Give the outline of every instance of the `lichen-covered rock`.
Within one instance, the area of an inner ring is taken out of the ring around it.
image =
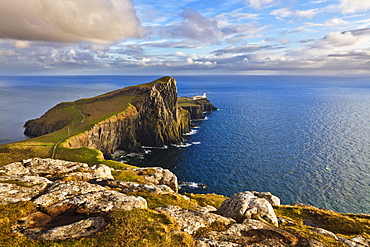
[[[242,245],[235,243],[227,242],[217,241],[201,238],[200,239],[196,239],[195,243],[195,247],[239,247]]]
[[[259,198],[263,198],[270,202],[271,205],[274,206],[280,206],[280,198],[277,198],[279,197],[273,195],[269,192],[261,192],[251,191],[253,194],[254,195]]]
[[[216,242],[227,243],[231,243],[238,244],[243,243],[242,247],[243,246],[293,246],[298,243],[298,238],[292,234],[280,229],[272,227],[262,222],[255,220],[248,219],[243,222],[243,224],[233,224],[225,231],[218,232],[212,231],[203,236],[204,239],[208,239]],[[257,244],[259,245],[252,245]]]
[[[55,180],[58,179],[63,179],[70,178],[73,180],[87,181],[93,179],[114,179],[111,173],[111,169],[107,166],[102,164],[94,165],[93,167],[89,167],[86,163],[74,162],[67,161],[54,159],[44,158],[45,159],[37,158],[33,158],[27,159],[21,162],[17,162],[6,165],[0,168],[0,175],[28,175],[44,177]]]
[[[124,194],[115,191],[109,190],[94,192],[83,194],[67,200],[60,202],[59,205],[63,208],[63,204],[72,205],[77,207],[76,209],[76,213],[89,214],[112,211],[124,210],[124,211],[136,209],[147,209],[147,203],[145,199],[141,197],[132,196],[128,196]],[[52,206],[58,206],[57,204]]]
[[[221,223],[225,225],[228,225],[235,222],[231,219],[215,214],[204,211],[197,210],[183,209],[177,206],[167,205],[169,206],[160,207],[155,209],[156,211],[167,214],[175,218],[179,225],[182,230],[190,234],[194,234],[199,228],[204,227],[211,225],[211,223],[216,221]]]
[[[334,233],[322,228],[316,228],[312,230],[317,233],[325,236],[330,237],[336,240],[338,240],[337,236]]]
[[[51,229],[44,232],[41,232],[33,238],[38,239],[44,241],[55,241],[59,240],[74,239],[89,236],[101,230],[105,227],[106,223],[103,217],[92,217],[87,219],[76,222],[68,225],[60,226]]]
[[[91,184],[87,182],[79,181],[59,181],[61,182],[56,182],[51,185],[44,194],[34,200],[33,202],[43,208],[46,208],[52,205],[67,199],[72,198],[78,195],[85,194],[91,192],[96,192],[106,190],[104,187],[95,184]]]
[[[113,188],[119,188],[121,193],[134,193],[141,192],[153,194],[173,194],[175,193],[169,186],[165,185],[142,184],[140,184],[132,182],[113,180],[105,180],[97,182],[97,183],[103,186],[107,186]]]
[[[262,219],[275,225],[278,226],[278,221],[272,206],[265,198],[260,198],[254,195],[252,192],[247,191],[234,194],[232,197],[223,202],[221,206],[218,210],[222,215],[226,217],[230,217],[241,223],[246,219]]]
[[[23,166],[23,162],[16,162],[0,167],[0,175],[16,175],[20,176],[21,175],[31,175],[30,170],[26,168]]]
[[[51,182],[47,179],[42,177],[23,175],[17,176],[19,175],[9,175],[5,176],[0,176],[0,204],[16,203],[22,201],[28,201],[35,197],[40,195]]]
[[[147,182],[156,185],[166,185],[170,187],[175,193],[178,193],[178,183],[177,176],[173,173],[167,169],[166,169],[159,167],[149,167],[147,168],[140,168],[134,169],[132,170],[138,174],[138,175],[143,177]]]

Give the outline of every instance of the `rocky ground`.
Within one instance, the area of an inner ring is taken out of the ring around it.
[[[336,217],[337,221],[332,224],[327,216],[335,214],[305,205],[281,206],[279,198],[269,193],[247,191],[238,193],[223,202],[219,208],[205,204],[192,207],[182,207],[181,203],[164,205],[149,209],[147,195],[154,195],[159,202],[164,195],[171,195],[178,201],[185,202],[194,200],[185,195],[178,194],[178,184],[176,176],[168,170],[157,167],[153,168],[129,168],[125,171],[115,170],[105,165],[95,165],[89,168],[88,164],[51,159],[32,158],[0,167],[0,204],[4,206],[16,204],[25,201],[31,201],[36,209],[12,222],[9,234],[20,235],[33,241],[64,241],[70,239],[95,238],[96,234],[113,225],[108,213],[137,210],[147,210],[159,215],[164,215],[179,229],[174,234],[182,233],[190,236],[191,241],[183,245],[205,247],[217,246],[221,247],[234,246],[370,246],[370,218],[364,215],[360,221],[341,215]],[[132,182],[114,178],[112,173],[117,174],[129,174],[138,182]],[[152,246],[143,240],[136,246]],[[111,245],[120,246],[129,246],[122,242]],[[332,225],[348,224],[337,228]],[[0,245],[7,246],[4,242],[0,238]],[[0,220],[0,226],[7,220]],[[294,216],[301,215],[301,219]]]

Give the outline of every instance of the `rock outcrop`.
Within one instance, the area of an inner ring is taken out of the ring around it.
[[[60,116],[60,110],[69,107],[73,108],[77,115],[81,114],[86,118],[84,126],[91,121],[91,125],[79,134],[68,138],[64,144],[65,147],[70,148],[88,147],[99,150],[103,153],[106,158],[110,158],[111,154],[117,149],[132,152],[136,152],[141,150],[142,146],[159,147],[172,144],[180,144],[182,141],[182,134],[186,133],[190,131],[190,117],[189,112],[180,107],[178,103],[176,81],[171,77],[163,77],[153,82],[136,86],[129,87],[99,96],[94,98],[79,100],[72,103],[62,103],[51,109],[40,118],[35,120],[28,121],[25,126],[25,134],[32,137],[47,134],[64,128],[74,120],[68,114],[65,119],[58,117],[56,121],[54,115]],[[105,115],[101,112],[97,113],[93,107],[95,103],[116,104],[120,104],[116,102],[122,102],[122,107],[130,101],[127,108],[120,112],[112,115]],[[101,120],[96,123],[94,119],[98,114]]]
[[[125,170],[116,170],[115,172],[127,172],[145,183],[138,183],[114,179],[111,173],[112,169],[104,165],[95,165],[91,167],[83,163],[49,159],[32,158],[0,167],[0,207],[24,201],[31,201],[34,206],[28,215],[17,218],[8,229],[17,236],[22,235],[31,240],[44,241],[61,241],[86,237],[93,238],[102,236],[101,232],[112,226],[112,215],[130,211],[129,214],[155,215],[155,219],[161,219],[168,224],[177,227],[178,236],[191,236],[193,240],[188,246],[204,247],[279,246],[283,247],[326,246],[320,241],[327,241],[332,246],[347,246],[362,247],[370,245],[370,240],[364,228],[351,218],[333,213],[333,218],[329,218],[330,212],[307,205],[295,206],[280,206],[280,199],[268,192],[247,191],[238,193],[223,202],[218,209],[210,205],[190,206],[192,199],[185,195],[177,194],[177,177],[165,168],[129,168]],[[148,208],[149,203],[165,201],[169,198],[176,198],[168,204]],[[281,217],[277,218],[274,211],[280,209],[287,212],[287,218]],[[308,218],[318,226],[305,225]],[[1,218],[0,225],[8,221]],[[143,238],[143,246],[149,246]],[[345,238],[343,233],[350,233]],[[300,214],[302,219],[296,218]]]
[[[200,120],[205,118],[204,114],[213,111],[217,110],[217,108],[206,98],[192,99],[194,98],[181,98],[181,103],[182,101],[181,107],[188,111],[190,115],[191,120]]]
[[[270,202],[264,197],[269,196],[263,193],[259,193],[247,191],[245,192],[241,192],[234,195],[229,199],[223,202],[223,203],[219,209],[219,212],[224,216],[232,218],[241,223],[246,219],[255,219],[264,220],[278,227],[278,220],[275,214],[272,206]],[[272,198],[272,194],[267,198]]]

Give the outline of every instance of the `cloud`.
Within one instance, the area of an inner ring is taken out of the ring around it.
[[[340,10],[341,8],[342,13],[348,14],[361,12],[365,12],[368,10],[370,10],[370,1],[368,0],[339,0],[340,4],[339,5]]]
[[[269,45],[263,45],[265,46],[259,45],[245,45],[247,46],[235,47],[225,47],[227,48],[217,50],[212,53],[215,53],[217,57],[218,56],[223,54],[232,53],[250,53],[255,52],[261,50],[273,49],[273,47]]]
[[[270,4],[274,2],[274,0],[246,0],[246,2],[251,8],[260,9],[267,7],[270,7]]]
[[[172,25],[164,27],[161,31],[163,36],[167,37],[169,36],[173,38],[183,38],[200,41],[208,43],[214,43],[223,37],[223,34],[219,28],[217,21],[213,19],[202,16],[200,13],[192,9],[186,8],[181,11],[180,15],[183,19],[183,21],[179,23]]]
[[[0,38],[30,41],[32,40],[62,42],[78,42],[85,41],[106,44],[132,37],[138,37],[140,30],[140,22],[136,16],[136,12],[130,0],[52,0],[54,1],[46,0],[0,0]]]
[[[303,18],[311,19],[317,15],[319,11],[317,9],[301,10],[295,10],[293,11],[287,8],[283,8],[279,9],[276,9],[271,11],[270,14],[276,16],[282,20],[282,18],[286,18],[296,16],[294,17]]]

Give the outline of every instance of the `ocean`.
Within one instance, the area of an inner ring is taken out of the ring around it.
[[[147,154],[125,157],[124,161],[140,166],[161,166],[174,172],[182,182],[193,182],[199,184],[206,184],[206,188],[187,186],[182,191],[198,193],[215,193],[230,196],[237,192],[249,190],[260,191],[268,191],[280,198],[283,205],[298,202],[346,213],[370,213],[370,78],[360,77],[272,76],[173,76],[177,81],[179,96],[191,96],[206,93],[211,102],[220,110],[207,114],[207,119],[196,123],[197,127],[191,135],[184,136],[187,145],[165,149],[151,150]],[[27,120],[39,117],[49,109],[60,102],[95,96],[115,89],[156,80],[159,76],[18,76],[14,77],[0,77],[0,144],[27,139],[23,134],[23,125]]]

